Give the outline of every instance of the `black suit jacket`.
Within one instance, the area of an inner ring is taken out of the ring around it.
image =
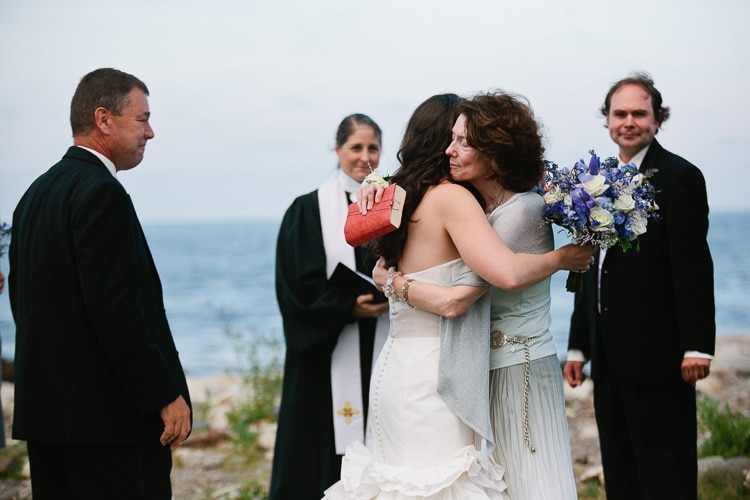
[[[662,219],[648,224],[647,232],[639,237],[640,251],[631,250],[624,252],[617,248],[607,250],[601,274],[601,314],[597,312],[597,262],[588,273],[584,292],[576,295],[568,348],[581,350],[591,362],[591,377],[595,379],[604,362],[615,375],[635,384],[681,380],[681,364],[685,351],[694,350],[709,354],[714,354],[715,329],[713,279],[713,265],[707,241],[708,221],[708,205],[704,178],[699,169],[684,159],[667,151],[654,139],[640,167],[641,172],[657,169],[651,180],[658,191],[656,199]]]
[[[60,161],[37,179],[22,197],[14,213],[10,251],[9,296],[16,325],[14,439],[53,443],[93,445],[136,445],[157,444],[164,428],[158,412],[181,394],[190,405],[187,385],[165,314],[161,284],[132,202],[126,191],[95,155],[81,148],[71,147]]]

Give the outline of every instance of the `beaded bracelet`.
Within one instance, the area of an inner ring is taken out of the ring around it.
[[[403,299],[410,308],[411,308],[415,307],[413,305],[409,303],[408,295],[409,293],[409,288],[410,284],[415,280],[413,279],[406,279],[402,289],[402,293]]]
[[[394,302],[399,300],[397,296],[393,285],[393,281],[397,276],[401,276],[403,274],[397,271],[393,266],[388,269],[387,278],[385,283],[382,287],[382,291],[387,298],[393,298]]]

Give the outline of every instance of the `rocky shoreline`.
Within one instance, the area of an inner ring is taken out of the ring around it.
[[[270,476],[272,454],[275,432],[275,424],[266,424],[256,429],[260,435],[258,443],[263,451],[259,460],[251,465],[240,462],[228,434],[227,412],[244,396],[240,378],[231,374],[188,380],[195,408],[203,408],[200,415],[196,412],[196,426],[193,433],[183,446],[175,450],[172,476],[175,499],[237,498],[240,491],[246,491],[249,483],[267,487]],[[726,403],[734,411],[750,416],[750,336],[718,337],[715,358],[710,376],[697,384],[697,389],[722,404]],[[594,418],[591,381],[576,389],[565,388],[574,470],[580,488],[588,481],[602,481],[597,429]],[[716,457],[701,459],[699,466],[700,472],[722,469],[731,469],[731,473],[742,481],[750,481],[750,457],[727,460]],[[0,485],[0,499],[31,499],[28,479],[2,481]],[[2,394],[7,427],[12,406],[12,384],[3,383]]]

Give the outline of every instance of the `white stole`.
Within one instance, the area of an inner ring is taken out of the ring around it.
[[[364,430],[363,397],[361,389],[361,378],[358,321],[351,324],[346,324],[339,336],[331,360],[331,385],[335,442],[337,454],[344,454],[347,445],[353,441],[365,442]],[[339,262],[356,271],[355,249],[346,242],[343,229],[348,211],[348,204],[345,197],[345,192],[356,193],[361,185],[340,170],[338,175],[332,176],[318,188],[318,199],[326,262],[326,274],[329,279]],[[373,358],[373,367],[387,336],[389,325],[387,315],[382,315],[377,322]]]

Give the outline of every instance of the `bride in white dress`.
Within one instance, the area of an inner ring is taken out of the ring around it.
[[[437,390],[440,343],[439,330],[440,316],[415,308],[400,300],[391,302],[391,333],[379,357],[371,378],[370,418],[368,428],[368,444],[372,452],[359,443],[348,448],[342,464],[342,480],[329,492],[333,498],[336,491],[356,491],[357,495],[343,498],[449,498],[454,499],[481,498],[504,499],[503,469],[490,460],[482,467],[480,453],[475,446],[475,431],[463,423],[439,395]],[[405,276],[423,282],[445,285],[452,283],[463,266],[463,261],[459,259]]]
[[[400,229],[378,240],[375,249],[390,267],[396,267],[404,274],[391,272],[385,288],[391,304],[391,331],[371,377],[370,406],[367,447],[358,442],[349,446],[343,459],[341,480],[326,491],[325,498],[371,499],[506,499],[503,468],[492,459],[493,438],[489,423],[489,325],[481,337],[478,330],[467,331],[466,346],[479,345],[474,351],[452,345],[448,350],[440,316],[426,311],[441,310],[449,318],[453,311],[464,310],[486,291],[486,287],[463,287],[451,294],[435,293],[412,307],[407,293],[412,282],[442,290],[439,285],[454,284],[465,263],[488,282],[507,289],[518,289],[540,281],[559,269],[586,269],[591,251],[572,245],[541,255],[514,254],[502,243],[490,226],[477,199],[465,187],[449,182],[449,163],[444,151],[451,142],[450,130],[456,118],[457,96],[449,94],[432,97],[419,106],[410,120],[398,155],[402,165],[392,180],[408,190]],[[446,368],[455,354],[456,359],[470,359],[458,369]],[[438,385],[445,371],[450,372],[447,387]]]

